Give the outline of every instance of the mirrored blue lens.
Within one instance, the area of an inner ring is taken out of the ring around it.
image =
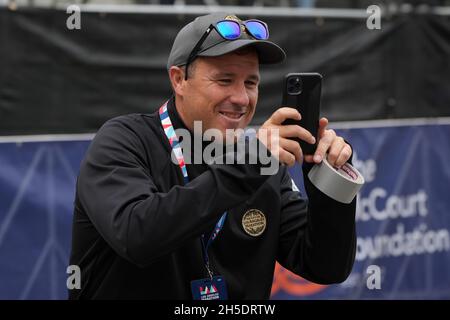
[[[229,40],[233,40],[239,38],[240,36],[240,26],[237,22],[233,21],[222,21],[218,23],[217,23],[216,27],[220,34],[225,38]]]
[[[250,20],[245,23],[248,31],[257,39],[263,40],[268,39],[268,31],[263,23],[254,20]]]

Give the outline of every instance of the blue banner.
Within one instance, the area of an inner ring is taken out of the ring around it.
[[[429,125],[397,125],[335,130],[351,142],[354,149],[354,164],[367,180],[358,197],[357,220],[357,247],[356,260],[353,271],[345,282],[338,285],[322,286],[310,283],[277,266],[275,274],[272,299],[450,299],[450,163],[450,123]],[[76,178],[80,162],[90,141],[62,141],[42,142],[0,142],[0,299],[65,299],[67,295],[66,281],[69,275],[67,271],[70,248],[72,215]],[[299,166],[289,170],[297,184],[302,186]]]
[[[71,229],[76,178],[80,162],[89,144],[88,141],[72,142],[38,142],[16,143],[0,143],[0,299],[67,299],[66,279],[69,275],[65,273],[68,266],[71,240]]]

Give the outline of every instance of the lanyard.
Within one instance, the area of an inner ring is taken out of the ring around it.
[[[167,102],[161,106],[159,110],[159,114],[162,126],[177,160],[179,166],[181,170],[185,184],[187,184],[189,181],[188,175],[181,147],[180,145],[173,126],[168,113],[167,106]],[[205,243],[205,235],[203,234],[201,238],[203,257],[206,268],[211,279],[212,279],[213,275],[211,271],[209,262],[208,249],[212,243],[216,238],[222,228],[228,212],[224,212],[220,219],[216,224],[208,240]]]

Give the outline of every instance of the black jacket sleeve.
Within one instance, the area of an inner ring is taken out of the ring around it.
[[[342,282],[347,278],[351,271],[354,262],[356,246],[355,221],[356,198],[349,204],[344,204],[336,201],[321,192],[308,180],[307,173],[312,166],[305,164],[303,168],[303,173],[306,191],[309,199],[302,197],[300,193],[292,189],[292,181],[285,167],[282,175],[281,194],[282,210],[281,214],[280,237],[277,259],[282,266],[310,281],[322,284],[328,284]]]
[[[131,125],[117,118],[108,122],[100,129],[92,143],[81,166],[77,186],[77,195],[78,201],[100,234],[118,254],[139,266],[147,266],[158,257],[173,251],[182,245],[184,241],[199,236],[206,231],[210,231],[225,210],[246,200],[264,183],[268,176],[260,176],[260,165],[211,165],[208,170],[184,186],[178,185],[173,187],[167,192],[160,192],[156,187],[148,166],[143,144]]]

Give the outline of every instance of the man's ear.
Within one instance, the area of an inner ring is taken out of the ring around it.
[[[170,80],[174,93],[180,96],[183,96],[185,84],[186,82],[184,79],[185,75],[184,73],[184,69],[181,68],[177,66],[171,66],[169,70],[169,76]]]

